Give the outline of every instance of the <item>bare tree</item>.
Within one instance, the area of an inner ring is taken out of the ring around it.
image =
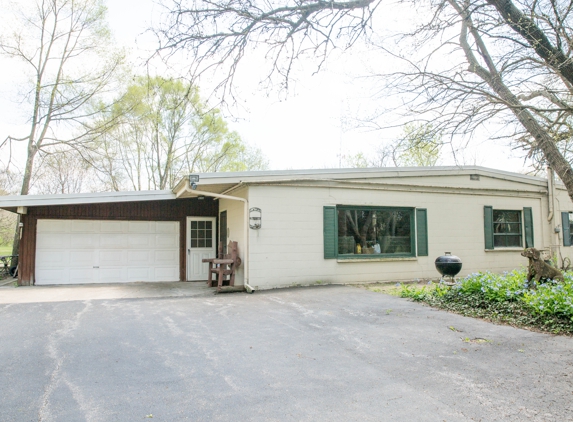
[[[102,129],[87,126],[88,119],[101,110],[92,105],[97,95],[105,93],[115,71],[122,62],[122,55],[110,53],[110,36],[105,24],[105,8],[100,0],[47,0],[36,3],[32,11],[19,17],[14,33],[0,38],[0,52],[23,63],[32,76],[31,86],[26,99],[30,103],[29,132],[24,136],[9,136],[3,143],[24,142],[27,146],[27,154],[20,194],[28,194],[36,156],[40,151],[63,145],[69,148],[77,148],[97,130]]]
[[[0,246],[11,245],[13,241],[14,234],[16,226],[16,217],[14,213],[8,212],[0,209]],[[7,195],[13,193],[15,186],[15,177],[9,169],[3,168],[0,171],[0,195]]]
[[[18,4],[13,32],[0,38],[0,53],[19,61],[31,76],[30,86],[24,102],[29,104],[29,129],[26,135],[8,136],[0,146],[7,146],[15,142],[26,144],[26,158],[20,190],[21,195],[28,194],[35,166],[34,162],[40,150],[49,152],[52,148],[80,149],[103,127],[92,127],[87,124],[92,116],[101,111],[93,105],[97,96],[105,93],[115,72],[122,62],[122,55],[115,53],[111,47],[110,35],[105,23],[105,8],[101,0],[38,0],[29,8],[28,3]],[[14,254],[18,249],[19,237],[15,235]]]
[[[74,151],[61,152],[56,150],[40,158],[38,165],[38,170],[35,172],[33,185],[31,189],[34,193],[47,194],[64,194],[79,193],[85,190],[85,183],[90,172],[90,167],[87,161],[84,160],[81,155]]]
[[[379,147],[374,154],[369,154],[368,156],[361,152],[351,155],[343,156],[341,162],[345,167],[354,168],[381,167],[393,166],[398,167],[433,166],[437,165],[440,158],[442,144],[441,135],[435,132],[431,124],[406,124],[403,129],[403,134],[400,138],[389,144]]]
[[[322,60],[326,59],[329,49],[336,47],[348,48],[361,37],[371,40],[373,44],[407,65],[407,70],[380,76],[387,81],[385,95],[391,92],[404,96],[406,112],[416,113],[421,121],[432,122],[435,132],[471,137],[478,128],[500,122],[504,124],[501,136],[513,140],[518,148],[523,148],[529,156],[552,166],[573,197],[573,170],[571,166],[571,122],[573,87],[573,39],[572,18],[573,1],[485,0],[403,0],[408,6],[425,8],[423,22],[413,31],[396,35],[398,42],[394,44],[388,40],[378,41],[371,21],[380,3],[374,0],[338,1],[330,2],[319,0],[285,0],[274,2],[237,0],[175,1],[170,10],[171,19],[159,33],[163,42],[161,49],[171,53],[180,50],[190,51],[194,59],[191,72],[196,75],[216,67],[223,67],[228,73],[223,85],[228,87],[249,46],[266,48],[267,56],[273,62],[271,73],[277,73],[288,79],[293,62],[304,54],[310,53]]]

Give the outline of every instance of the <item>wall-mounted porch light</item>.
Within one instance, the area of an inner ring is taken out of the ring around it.
[[[198,175],[193,174],[189,175],[189,184],[191,188],[191,189],[195,190],[197,189],[197,185],[199,181],[199,175]]]
[[[260,208],[254,207],[249,209],[249,224],[251,229],[255,229],[256,230],[261,228],[262,222],[262,212]]]

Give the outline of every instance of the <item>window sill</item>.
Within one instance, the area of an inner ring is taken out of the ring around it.
[[[520,252],[524,250],[524,248],[522,247],[497,247],[499,248],[491,249],[485,249],[485,252]]]
[[[416,261],[418,257],[374,257],[372,258],[369,257],[365,258],[338,258],[337,261],[339,263],[346,263],[367,262],[377,262],[400,261]]]

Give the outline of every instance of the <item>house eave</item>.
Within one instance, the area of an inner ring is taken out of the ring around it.
[[[163,190],[159,191],[143,191],[121,192],[106,192],[92,193],[70,194],[44,195],[24,195],[0,196],[0,208],[12,212],[17,212],[18,207],[35,207],[40,206],[63,205],[91,204],[100,203],[113,203],[130,202],[151,201],[176,199],[175,194],[169,190]]]
[[[249,185],[277,185],[281,183],[306,182],[320,184],[325,182],[368,181],[372,179],[401,179],[417,177],[447,177],[463,175],[476,175],[542,187],[547,187],[547,180],[544,178],[477,166],[438,166],[436,167],[405,167],[329,169],[291,170],[234,172],[208,173],[198,173],[200,189],[216,193],[220,193],[238,184]],[[185,184],[186,178],[184,178],[174,187],[173,192],[179,192]]]

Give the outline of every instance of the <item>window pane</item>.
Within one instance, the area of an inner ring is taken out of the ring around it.
[[[517,222],[518,224],[521,220],[520,216],[521,212],[519,211],[510,211],[494,210],[493,213],[494,223]]]
[[[206,223],[206,229],[211,230],[212,228],[212,221],[208,221],[204,222]]]
[[[519,223],[495,223],[494,226],[494,233],[510,233],[517,234],[521,233],[521,224]]]
[[[195,221],[191,221],[191,229],[197,229],[197,223],[199,222]]]
[[[205,241],[206,243],[206,247],[210,247],[208,248],[212,247],[212,240],[211,238],[207,238]]]
[[[205,239],[198,239],[198,247],[200,248],[205,247]]]
[[[198,242],[197,239],[191,239],[191,247],[197,247]]]
[[[508,247],[521,247],[522,245],[522,241],[521,236],[517,235],[512,235],[510,236],[506,236],[506,242]]]
[[[494,210],[493,213],[494,243],[494,247],[522,247],[522,234],[521,211],[498,210]]]
[[[337,209],[338,217],[338,254],[412,254],[410,226],[413,210],[383,209],[342,209]]]
[[[518,235],[500,235],[498,236],[494,236],[494,247],[521,247],[522,245],[522,237]]]

